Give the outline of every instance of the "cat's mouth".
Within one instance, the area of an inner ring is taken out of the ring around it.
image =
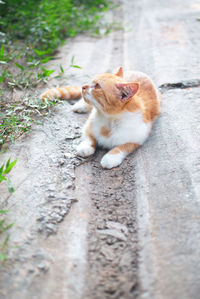
[[[96,100],[93,96],[91,92],[90,93],[90,89],[86,90],[83,90],[83,97],[86,103],[87,103],[95,107],[99,110],[102,110],[102,107],[101,106]]]
[[[86,103],[91,104],[92,104],[90,100],[90,93],[89,95],[88,90],[86,90],[82,89],[82,91],[83,97]]]
[[[82,91],[83,97],[86,102],[90,104],[89,97],[88,98],[89,92],[89,85],[86,85],[82,86]]]
[[[86,103],[90,104],[95,105],[95,101],[96,102],[93,98],[91,94],[87,92],[84,92],[83,95],[83,97],[86,102]]]

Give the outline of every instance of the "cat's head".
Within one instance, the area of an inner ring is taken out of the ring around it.
[[[91,85],[84,85],[82,88],[83,97],[86,102],[95,106],[98,110],[102,111],[107,114],[118,114],[123,110],[125,105],[130,101],[137,92],[140,85],[136,82],[130,83],[125,82],[123,78],[123,70],[121,66],[116,74],[105,73],[96,77],[92,82]]]

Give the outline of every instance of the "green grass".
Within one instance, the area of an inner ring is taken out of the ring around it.
[[[5,262],[6,258],[7,260],[7,255],[9,248],[8,246],[9,236],[8,232],[9,230],[13,225],[12,223],[8,224],[4,215],[9,212],[6,210],[4,210],[0,209],[0,238],[4,240],[0,243],[0,264]],[[15,165],[17,161],[18,160],[15,160],[11,162],[10,157],[5,164],[0,165],[0,183],[7,181],[8,191],[12,194],[14,191],[14,189],[10,180],[7,176]]]
[[[8,0],[1,4],[0,17],[1,17],[0,26],[0,30],[3,34],[1,38],[1,42],[19,40],[26,40],[26,44],[33,49],[39,49],[39,56],[45,54],[49,54],[59,45],[61,41],[70,36],[75,36],[76,34],[90,29],[95,30],[99,27],[96,25],[99,18],[99,12],[106,10],[110,1],[100,0],[89,1],[81,0],[26,0],[22,1],[14,0]]]
[[[45,84],[54,73],[54,69],[48,69],[46,63],[56,55],[56,48],[64,42],[67,37],[74,37],[76,34],[87,31],[98,34],[101,26],[101,20],[103,16],[103,12],[108,8],[111,2],[103,0],[50,0],[8,0],[6,1],[0,1],[0,112],[0,148],[8,141],[13,141],[23,133],[30,130],[31,126],[34,122],[34,115],[45,115],[50,107],[55,105],[58,101],[50,103],[43,103],[36,98],[34,90],[38,85]],[[19,89],[22,92],[30,90],[33,95],[28,99],[23,97],[19,100],[10,102],[10,94],[14,100],[14,95]],[[74,63],[74,56],[69,67],[81,68]],[[58,78],[64,75],[64,69],[60,65],[60,73]],[[30,108],[30,105],[33,101],[34,103]]]
[[[0,210],[0,236],[3,235],[4,235],[2,244],[1,242],[0,245],[0,264],[5,262],[6,258],[7,260],[8,254],[7,256],[9,249],[8,245],[9,237],[8,230],[14,225],[12,224],[7,224],[5,218],[1,218],[1,214],[6,213],[9,211]]]
[[[41,124],[41,122],[38,122],[38,116],[46,116],[48,113],[50,108],[61,102],[57,98],[50,101],[45,100],[41,101],[37,96],[31,96],[25,98],[22,103],[17,103],[9,105],[6,105],[6,110],[0,113],[0,146],[4,144],[8,141],[14,142],[18,138],[24,133],[30,131],[31,127],[34,123]]]
[[[107,9],[110,2],[103,0],[86,1],[82,0],[26,0],[22,1],[16,0],[7,0],[6,2],[0,1],[0,83],[5,83],[4,87],[12,89],[17,88],[21,89],[31,87],[35,87],[44,77],[47,78],[54,70],[45,70],[44,64],[48,62],[54,55],[56,48],[65,41],[67,37],[72,37],[81,32],[88,31],[99,33],[99,29],[101,25],[99,13]],[[36,76],[35,72],[40,72]]]

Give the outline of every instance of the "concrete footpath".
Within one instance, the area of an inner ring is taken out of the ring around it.
[[[60,64],[67,69],[73,55],[77,64],[82,66],[81,70],[74,69],[67,72],[68,78],[60,81],[53,79],[48,85],[77,84],[83,85],[96,74],[114,70],[119,66],[123,65],[125,69],[135,69],[147,73],[160,87],[162,94],[162,113],[155,125],[152,135],[142,147],[128,157],[120,167],[110,170],[103,170],[100,166],[100,161],[105,151],[99,149],[93,157],[86,159],[76,158],[74,148],[80,142],[81,128],[87,116],[75,114],[71,110],[71,103],[64,103],[53,110],[42,126],[35,126],[32,131],[10,147],[9,151],[0,157],[4,161],[9,157],[19,159],[10,176],[16,192],[10,197],[5,186],[1,186],[0,199],[4,207],[9,210],[8,221],[15,223],[11,230],[10,242],[14,247],[10,252],[10,258],[5,267],[0,267],[0,298],[13,299],[118,299],[140,298],[155,299],[198,299],[200,291],[200,136],[200,50],[200,1],[123,0],[118,8],[108,13],[108,20],[123,23],[124,30],[114,31],[102,38],[79,36],[69,41],[60,50],[57,59],[50,62],[49,68],[54,67],[59,71]]]

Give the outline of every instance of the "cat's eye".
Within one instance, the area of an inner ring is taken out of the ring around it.
[[[100,84],[98,83],[97,82],[94,86],[95,89],[97,89],[101,88]]]

